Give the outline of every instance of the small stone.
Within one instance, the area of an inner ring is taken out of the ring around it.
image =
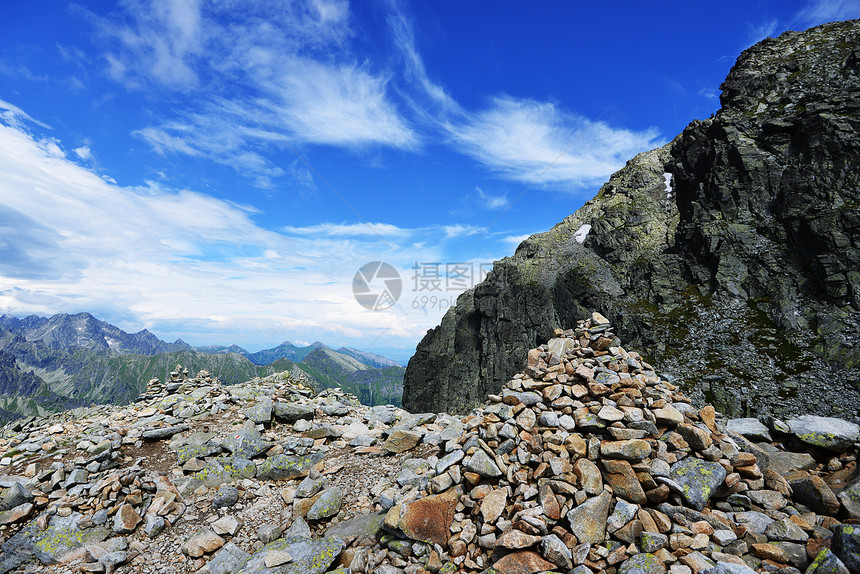
[[[840,508],[840,502],[830,488],[820,476],[810,474],[804,471],[797,471],[785,476],[786,480],[791,488],[793,493],[792,498],[817,513],[831,516],[837,514]]]
[[[507,490],[498,488],[492,491],[482,500],[480,508],[485,523],[493,523],[500,517],[505,508],[507,497]]]
[[[751,544],[751,550],[754,555],[762,559],[767,559],[782,563],[788,563],[788,557],[784,550],[772,544],[766,543]]]
[[[226,484],[220,486],[214,497],[212,504],[213,508],[223,508],[235,505],[239,499],[239,490],[234,486]]]
[[[770,442],[772,439],[768,427],[755,418],[740,418],[736,419],[731,419],[727,421],[726,428],[729,432],[734,432],[752,441],[765,442]]]
[[[606,523],[609,512],[612,497],[610,493],[603,491],[599,496],[589,499],[569,511],[567,517],[571,526],[571,530],[580,543],[597,544],[603,542],[605,535]]]
[[[554,534],[550,534],[542,539],[540,543],[541,552],[544,558],[548,560],[564,571],[569,571],[572,567],[572,554],[569,548]]]
[[[603,492],[603,482],[601,473],[597,466],[591,461],[585,458],[580,458],[574,465],[574,473],[577,477],[581,488],[589,495],[597,495]]]
[[[163,517],[151,514],[147,514],[145,517],[143,529],[147,536],[152,539],[158,536],[166,527],[166,521]]]
[[[666,574],[666,568],[664,563],[651,553],[646,553],[633,556],[624,561],[618,569],[618,574]]]
[[[684,422],[684,415],[670,404],[668,404],[662,408],[655,409],[652,411],[657,423],[663,425],[669,425],[673,426]]]
[[[667,482],[670,488],[676,487],[678,492],[688,503],[693,509],[701,511],[717,488],[724,482],[727,473],[723,466],[716,462],[707,461],[688,457],[671,466],[671,475],[672,481]]]
[[[317,501],[310,507],[306,517],[309,520],[319,520],[333,516],[339,512],[343,498],[343,491],[338,487],[333,487],[324,491]]]
[[[141,517],[131,505],[125,503],[120,506],[118,511],[116,512],[113,525],[113,531],[119,534],[127,534],[133,532],[134,530],[141,521]]]
[[[293,558],[286,550],[272,549],[267,552],[265,556],[264,563],[267,568],[273,568],[292,562]]]
[[[266,544],[274,541],[281,537],[282,531],[281,527],[276,524],[263,524],[258,527],[256,532],[259,540]]]
[[[511,529],[499,536],[496,543],[500,547],[508,549],[521,549],[530,547],[538,544],[541,540],[540,536],[529,535],[519,530]]]
[[[645,440],[637,439],[631,440],[603,441],[600,445],[601,455],[608,458],[618,458],[630,461],[639,461],[649,457],[651,454],[651,445]]]
[[[542,557],[537,553],[533,551],[522,551],[509,554],[494,563],[493,568],[501,574],[535,574],[539,572],[551,571],[555,569],[555,565]]]
[[[209,552],[216,550],[225,544],[225,540],[216,534],[211,529],[206,528],[192,534],[181,546],[181,551],[185,554],[193,558],[198,558]]]
[[[401,429],[398,429],[391,432],[382,446],[386,451],[397,454],[413,449],[420,441],[422,437],[420,433]]]
[[[501,471],[494,461],[481,448],[472,455],[467,463],[463,465],[464,469],[475,473],[481,476],[491,478],[497,477],[502,475]]]
[[[242,520],[231,515],[225,515],[211,524],[212,529],[217,534],[235,536],[244,524]]]
[[[33,503],[24,503],[10,509],[0,512],[0,525],[6,525],[15,523],[22,520],[30,515],[34,507]]]
[[[669,542],[669,537],[664,534],[653,532],[642,532],[640,536],[640,546],[642,551],[648,553],[653,553],[660,549],[668,546]]]

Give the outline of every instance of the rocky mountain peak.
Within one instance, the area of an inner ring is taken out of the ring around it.
[[[713,118],[694,122],[665,147],[638,155],[605,183],[595,198],[547,232],[530,237],[511,256],[497,263],[485,281],[463,296],[419,345],[405,373],[403,405],[409,410],[462,410],[501,388],[511,373],[521,370],[524,353],[593,308],[601,308],[620,333],[701,404],[708,400],[728,414],[843,414],[854,417],[860,410],[860,211],[860,79],[857,47],[860,43],[860,20],[825,25],[766,40],[743,52],[723,85],[722,107]]]

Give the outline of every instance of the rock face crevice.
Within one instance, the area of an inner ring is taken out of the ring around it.
[[[803,412],[856,416],[860,406],[860,94],[860,20],[825,25],[763,41],[741,54],[722,86],[721,110],[709,120],[693,122],[667,146],[634,157],[602,187],[595,198],[547,232],[533,236],[520,245],[513,256],[498,262],[485,281],[460,297],[457,304],[420,343],[405,375],[403,405],[411,411],[444,410],[463,412],[487,393],[497,392],[510,374],[522,369],[524,352],[551,337],[554,329],[572,323],[598,308],[617,326],[619,334],[664,369],[663,375],[682,386],[696,401],[708,401],[731,415],[770,413],[780,415]]]

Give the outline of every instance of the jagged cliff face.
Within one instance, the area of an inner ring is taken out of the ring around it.
[[[743,52],[724,83],[720,111],[710,120],[695,121],[666,147],[638,155],[604,185],[594,199],[546,233],[533,236],[519,246],[514,256],[500,261],[484,282],[462,296],[437,328],[427,333],[409,364],[404,383],[403,407],[415,411],[464,411],[521,369],[526,351],[551,337],[553,330],[574,324],[592,309],[600,309],[646,358],[662,366],[664,375],[685,387],[694,398],[708,400],[732,415],[804,412],[856,416],[860,407],[860,57],[860,20],[830,24],[764,41]],[[592,226],[582,244],[583,226]]]

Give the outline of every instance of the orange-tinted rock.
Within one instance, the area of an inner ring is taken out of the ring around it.
[[[401,504],[391,508],[386,518],[386,525],[401,529],[410,538],[430,543],[436,543],[444,547],[447,543],[457,504],[461,495],[459,489],[450,489],[444,493],[426,497],[405,505]]]
[[[556,570],[556,566],[543,558],[537,553],[532,551],[521,551],[504,556],[494,564],[494,569],[503,574],[533,574],[540,572],[552,570]]]
[[[645,493],[634,472],[629,462],[622,460],[603,460],[602,463],[607,472],[605,477],[607,482],[612,488],[615,495],[635,504],[643,504],[648,501]]]

